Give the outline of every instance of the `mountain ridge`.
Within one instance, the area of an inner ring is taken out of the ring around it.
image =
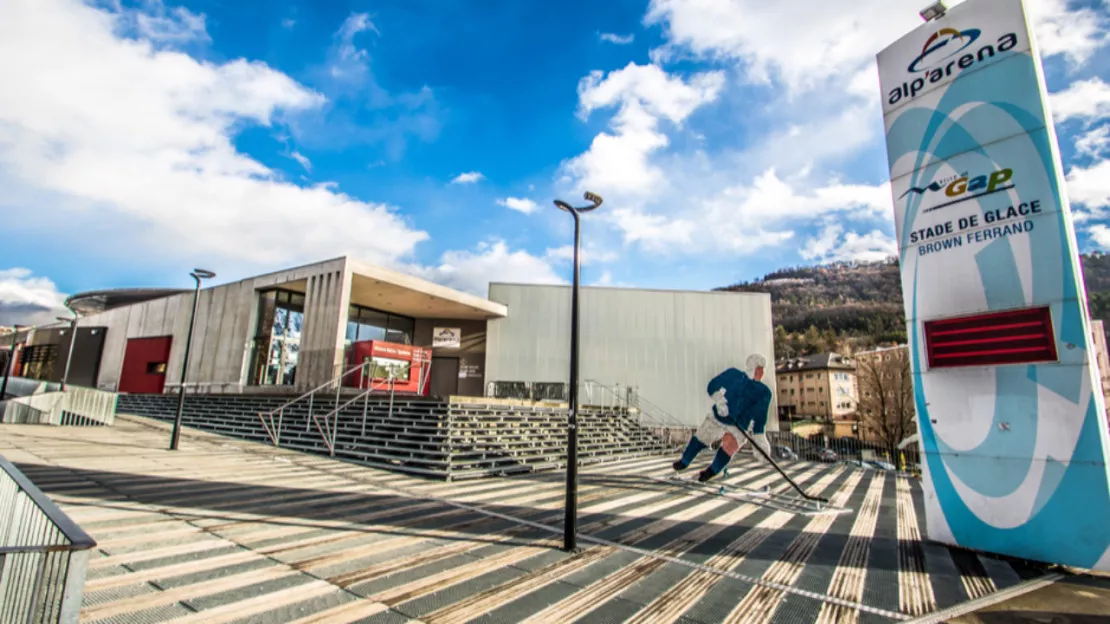
[[[904,343],[906,339],[900,269],[894,256],[885,260],[872,262],[846,261],[807,266],[786,267],[767,274],[762,278],[713,289],[718,291],[763,292],[771,295],[773,320],[775,325],[775,350],[778,358],[832,351],[850,353],[879,346]],[[1080,255],[1090,314],[1093,319],[1107,320],[1110,316],[1110,254],[1096,252]]]

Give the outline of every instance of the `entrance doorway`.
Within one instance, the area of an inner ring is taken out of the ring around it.
[[[458,393],[459,358],[455,357],[432,357],[430,393],[432,396],[447,397]]]

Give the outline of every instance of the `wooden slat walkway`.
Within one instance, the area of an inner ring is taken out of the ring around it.
[[[186,429],[179,452],[167,451],[167,425],[124,415],[110,428],[0,425],[0,450],[98,541],[85,588],[84,622],[424,622],[440,624],[468,622],[880,622],[904,620],[1003,589],[1043,573],[1036,567],[923,542],[921,489],[915,481],[839,465],[794,462],[786,468],[805,487],[855,511],[848,515],[802,516],[659,483],[648,477],[667,475],[672,457],[636,458],[584,469],[579,490],[580,553],[562,552],[563,476],[561,472],[451,483],[432,481]],[[771,469],[745,457],[732,465],[728,483],[784,491],[786,486]]]

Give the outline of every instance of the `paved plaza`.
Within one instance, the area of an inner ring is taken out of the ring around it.
[[[1046,577],[1042,567],[925,542],[921,490],[916,480],[839,464],[789,463],[786,470],[808,489],[854,511],[848,514],[804,516],[659,483],[649,477],[667,475],[672,457],[630,459],[584,468],[580,488],[580,553],[562,552],[564,473],[556,472],[450,483],[431,481],[186,429],[179,452],[165,450],[169,436],[166,424],[124,415],[113,427],[89,428],[0,425],[0,453],[14,463],[99,542],[89,564],[82,621],[87,622],[570,622],[887,622],[913,619]],[[729,483],[785,490],[783,480],[768,467],[746,457],[732,467]]]

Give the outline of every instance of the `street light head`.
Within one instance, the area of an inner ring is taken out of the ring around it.
[[[602,197],[594,193],[588,191],[584,193],[584,198],[594,204],[592,209],[599,207],[603,202]]]
[[[570,205],[565,202],[561,200],[554,200],[555,205],[562,210],[569,212],[574,212]]]
[[[937,1],[923,9],[919,13],[922,18],[927,22],[937,19],[945,15],[947,8],[942,0],[937,0]]]
[[[191,274],[193,277],[200,279],[208,279],[213,278],[217,275],[213,272],[205,269],[195,268]]]

